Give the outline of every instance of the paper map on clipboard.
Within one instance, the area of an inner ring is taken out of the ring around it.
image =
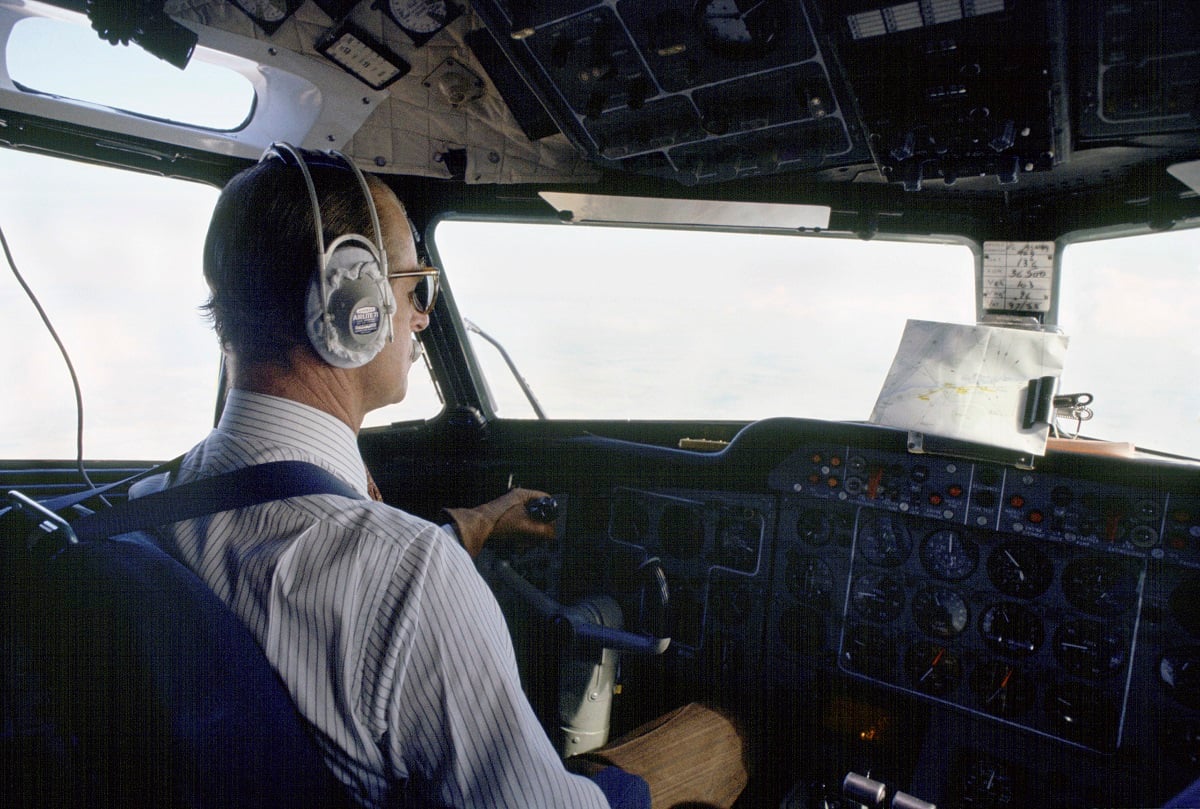
[[[1044,455],[1049,426],[1043,423],[1027,428],[1021,426],[1029,380],[1061,375],[1068,339],[1065,334],[992,326],[976,326],[908,320],[900,345],[870,418],[872,423],[933,435]]]

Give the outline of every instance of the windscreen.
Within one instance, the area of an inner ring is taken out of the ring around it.
[[[502,346],[549,418],[751,420],[775,415],[857,420],[869,417],[908,317],[972,324],[975,315],[973,253],[962,245],[681,230],[448,220],[437,225],[435,239],[448,284],[461,315]],[[477,333],[471,333],[472,343],[501,418],[533,418],[535,413],[500,353]]]

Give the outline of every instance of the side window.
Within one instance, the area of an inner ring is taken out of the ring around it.
[[[0,149],[0,222],[18,269],[41,303],[68,352],[81,384],[84,411],[83,449],[86,458],[161,460],[181,453],[205,435],[213,424],[220,356],[216,339],[200,308],[209,295],[202,276],[202,248],[218,189],[199,184]],[[8,266],[0,272],[0,346],[0,411],[4,414],[0,440],[0,457],[16,459],[68,459],[76,457],[76,404],[68,370],[55,343]],[[365,426],[432,417],[442,410],[436,389],[424,362],[413,367],[405,402],[369,414]]]
[[[189,448],[212,427],[220,357],[215,337],[198,309],[208,295],[201,273],[202,245],[218,189],[203,185],[0,149],[0,221],[17,267],[41,303],[62,340],[80,379],[84,411],[83,449],[86,458],[154,459],[171,457]],[[5,262],[0,277],[0,345],[0,412],[4,413],[0,457],[29,459],[70,459],[76,456],[76,402],[66,365],[47,329]]]
[[[1200,384],[1196,381],[1200,362],[1200,346],[1196,339],[1196,314],[1200,309],[1200,228],[1071,244],[1062,253],[1058,322],[1071,339],[1061,384],[1062,391],[1092,393],[1094,418],[1080,425],[1084,435],[1200,458]]]

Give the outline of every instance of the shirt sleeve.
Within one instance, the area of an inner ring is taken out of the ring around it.
[[[402,596],[379,619],[390,624],[387,641],[394,668],[392,686],[387,696],[387,753],[397,776],[407,776],[409,791],[441,806],[531,809],[542,807],[609,809],[602,791],[588,779],[567,772],[521,689],[511,638],[500,607],[466,553],[449,532],[438,530],[425,555],[405,560],[395,577]]]

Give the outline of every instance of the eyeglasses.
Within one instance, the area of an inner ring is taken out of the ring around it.
[[[432,267],[423,267],[418,270],[402,272],[390,272],[386,275],[389,280],[401,278],[415,277],[419,279],[415,287],[409,294],[409,298],[416,311],[421,314],[428,314],[432,311],[435,304],[440,286],[440,269]]]

